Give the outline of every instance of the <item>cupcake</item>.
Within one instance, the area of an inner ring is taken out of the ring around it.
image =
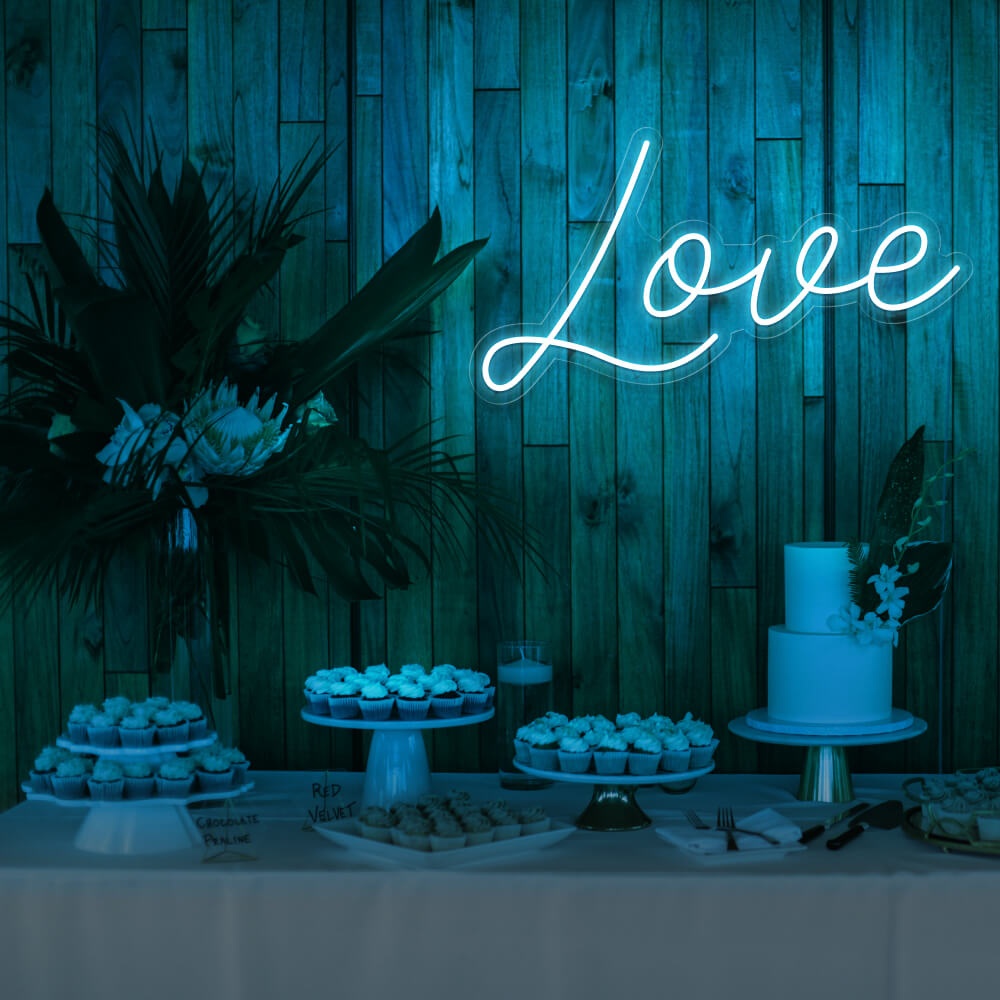
[[[391,842],[391,830],[395,821],[393,816],[387,811],[380,807],[370,807],[363,810],[359,816],[359,824],[362,835],[368,839],[386,843]]]
[[[457,684],[452,678],[440,675],[430,690],[432,713],[439,718],[445,719],[456,718],[461,715],[464,699],[463,695],[459,692]]]
[[[152,746],[156,730],[150,717],[144,712],[126,715],[119,724],[119,735],[122,746],[128,748],[142,748]]]
[[[92,718],[99,713],[96,706],[92,704],[79,704],[72,709],[68,722],[68,734],[71,741],[77,744],[86,744],[88,741],[87,726]]]
[[[430,846],[432,851],[440,851],[460,849],[466,845],[466,836],[465,832],[456,820],[447,813],[434,822],[430,835]]]
[[[392,674],[385,680],[384,684],[390,694],[395,696],[403,684],[408,682],[408,679],[401,674]]]
[[[360,684],[354,680],[349,678],[332,684],[328,704],[329,714],[336,719],[345,719],[354,718],[358,713],[358,696],[360,689]]]
[[[445,678],[450,679],[455,679],[458,673],[458,669],[454,665],[445,663],[434,666],[431,671],[431,676],[437,679]]]
[[[615,724],[618,729],[625,729],[631,726],[638,726],[642,720],[641,716],[635,712],[619,714],[616,717]]]
[[[59,764],[73,757],[71,752],[60,747],[54,746],[46,746],[35,759],[29,778],[32,791],[37,793],[52,794],[53,790],[50,778],[55,774]]]
[[[559,739],[553,730],[539,723],[529,729],[527,736],[529,744],[530,766],[541,770],[552,771],[556,770],[558,766],[558,760],[557,753],[559,745]]]
[[[352,666],[342,666],[329,670],[326,679],[333,683],[337,683],[348,679],[352,677],[356,677],[360,676],[356,668]]]
[[[401,846],[424,851],[431,850],[430,840],[431,822],[423,817],[410,815],[400,819],[399,823],[393,827],[393,842]]]
[[[531,730],[531,724],[519,727],[515,734],[514,743],[514,759],[519,762],[525,764],[530,765],[530,743],[527,738]]]
[[[429,711],[431,702],[429,693],[418,683],[411,679],[404,677],[404,682],[399,688],[396,694],[396,705],[400,719],[407,721],[417,721],[426,719]]]
[[[119,741],[119,731],[117,720],[110,715],[102,712],[94,715],[87,724],[87,743],[96,747],[108,748],[116,746]]]
[[[663,747],[659,739],[650,734],[641,732],[633,741],[628,758],[628,769],[631,774],[638,776],[650,776],[656,773],[659,767],[663,752]]]
[[[486,709],[492,708],[494,704],[496,688],[492,680],[489,675],[483,672],[477,672],[478,677],[484,685],[484,690],[487,696]]]
[[[316,675],[310,675],[304,685],[304,693],[309,711],[313,714],[322,715],[329,715],[329,697],[332,692],[333,683],[332,679],[322,678]]]
[[[174,703],[173,707],[177,710],[188,723],[187,741],[197,741],[206,738],[208,723],[200,706],[192,702],[180,701]]]
[[[363,676],[366,681],[375,681],[383,684],[392,673],[385,663],[367,666]]]
[[[115,723],[119,722],[128,714],[132,704],[131,700],[123,696],[113,696],[105,699],[102,703],[102,713],[108,715],[113,719]]]
[[[487,711],[488,699],[486,687],[476,672],[470,671],[457,681],[458,690],[463,696],[463,713],[468,715],[479,714]]]
[[[124,798],[132,800],[146,799],[152,796],[154,789],[154,781],[152,767],[144,761],[124,762],[122,768],[124,783]]]
[[[691,755],[690,768],[696,768],[706,767],[710,764],[719,741],[715,739],[712,727],[703,721],[694,719],[689,711],[677,724],[678,728],[688,739],[691,749]]]
[[[169,698],[162,696],[149,696],[141,705],[141,707],[151,709],[150,714],[169,707],[171,703]]]
[[[494,837],[494,828],[489,818],[477,810],[460,817],[460,822],[466,837],[466,846],[478,846],[492,841]]]
[[[624,774],[628,761],[628,743],[617,733],[612,731],[603,733],[600,741],[594,750],[594,764],[597,774],[616,775]]]
[[[157,742],[162,745],[174,745],[186,742],[188,737],[189,725],[183,714],[173,706],[169,706],[154,713],[152,720],[155,724]]]
[[[124,788],[124,779],[122,767],[114,761],[102,760],[95,765],[87,783],[91,798],[96,801],[115,801],[122,799]]]
[[[239,788],[246,783],[248,771],[250,767],[250,763],[243,753],[237,748],[224,748],[216,751],[219,754],[225,757],[231,765],[234,771],[234,787]]]
[[[90,772],[90,767],[86,759],[81,756],[74,755],[58,764],[54,773],[49,777],[53,794],[60,798],[67,799],[79,799],[84,798],[86,791],[86,780]]]
[[[422,665],[418,663],[403,664],[400,669],[400,675],[409,679],[420,678],[426,675],[426,671]]]
[[[489,819],[493,826],[494,840],[499,841],[518,838],[521,832],[521,826],[516,816],[504,810],[494,809],[487,814]]]
[[[568,725],[569,719],[565,714],[552,711],[547,711],[541,720],[552,729],[562,726]]]
[[[383,683],[375,680],[370,680],[361,687],[358,699],[358,705],[362,718],[368,721],[386,721],[391,714],[395,701]]]
[[[181,759],[167,760],[160,766],[155,778],[156,792],[158,796],[166,798],[185,798],[190,794],[195,778],[193,771],[187,763]]]
[[[227,792],[233,789],[235,774],[231,763],[227,756],[219,753],[203,753],[198,757],[196,774],[200,791],[207,793]]]
[[[544,832],[550,828],[551,820],[541,807],[531,807],[519,812],[517,817],[521,825],[521,835],[529,835]]]
[[[661,758],[661,765],[665,771],[674,772],[683,772],[690,768],[691,752],[688,740],[684,733],[677,729],[668,730],[661,730],[660,739],[663,746],[663,752]]]
[[[585,773],[589,768],[593,754],[589,744],[579,736],[565,736],[560,740],[557,752],[557,758],[560,769],[567,773]]]

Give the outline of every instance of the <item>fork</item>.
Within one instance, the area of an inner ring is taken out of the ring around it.
[[[735,849],[734,833],[738,832],[758,837],[773,845],[780,845],[780,840],[760,832],[736,827],[732,807],[720,807],[717,812],[717,828],[726,832],[729,839],[727,850]]]

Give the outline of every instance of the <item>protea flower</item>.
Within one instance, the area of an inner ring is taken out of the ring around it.
[[[288,407],[283,403],[278,414],[274,415],[276,396],[272,396],[265,404],[259,406],[259,390],[255,389],[249,401],[242,405],[238,399],[238,389],[224,378],[214,390],[210,385],[190,404],[183,418],[184,435],[192,444],[192,452],[199,467],[207,474],[245,476],[258,472],[272,455],[283,450],[290,429],[281,429]]]

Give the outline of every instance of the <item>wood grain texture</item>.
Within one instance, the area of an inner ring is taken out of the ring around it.
[[[859,92],[858,115],[859,137],[859,182],[865,184],[896,184],[904,181],[904,5],[903,0],[859,0]]]
[[[746,713],[760,704],[752,647],[746,646],[741,637],[751,633],[757,626],[756,591],[752,588],[716,588],[711,589],[711,617],[712,637],[710,684],[710,709],[704,705],[704,698],[693,706],[695,714],[715,720],[731,719]],[[717,768],[723,771],[752,771],[757,769],[758,745],[735,737],[719,724],[716,728],[720,743],[715,756]]]
[[[187,3],[183,0],[142,0],[142,29],[185,29],[187,20]]]
[[[477,89],[513,89],[519,86],[519,0],[479,0],[475,5],[475,71],[474,84]]]
[[[185,31],[159,30],[143,32],[143,126],[146,149],[152,152],[154,137],[156,146],[163,153],[163,177],[168,191],[172,192],[180,172],[180,165],[187,146],[187,36]]]
[[[757,138],[800,138],[802,131],[802,79],[803,71],[801,22],[804,14],[802,6],[818,12],[820,4],[790,0],[756,0],[754,41],[755,45],[756,85],[755,90]]]
[[[349,20],[350,0],[327,0],[325,18],[325,143],[330,155],[326,168],[326,236],[328,240],[345,241],[349,239],[350,141],[351,87]]]
[[[355,70],[354,91],[357,96],[371,96],[380,94],[382,82],[381,49],[382,25],[381,0],[354,0],[354,34]]]
[[[205,168],[206,181],[209,191],[220,185],[223,190],[232,189],[234,156],[233,93],[233,46],[234,0],[202,0],[188,8],[188,153],[196,166]]]
[[[280,0],[281,23],[279,67],[279,108],[281,122],[316,122],[324,120],[324,0]]]

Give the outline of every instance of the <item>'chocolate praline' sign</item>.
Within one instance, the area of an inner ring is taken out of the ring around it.
[[[838,285],[823,282],[842,237],[835,226],[824,223],[798,233],[801,241],[794,268],[797,290],[776,311],[761,311],[761,290],[773,254],[770,246],[762,247],[753,266],[733,279],[717,284],[709,284],[713,261],[712,242],[705,233],[686,225],[668,236],[669,244],[649,269],[641,291],[643,306],[650,317],[665,320],[679,316],[700,298],[710,299],[749,286],[748,316],[756,328],[768,329],[791,319],[802,306],[803,310],[788,326],[794,326],[811,306],[810,297],[853,300],[862,289],[873,307],[889,316],[923,307],[927,312],[948,300],[971,275],[971,265],[962,254],[930,257],[919,272],[914,270],[926,259],[930,243],[927,226],[901,217],[884,224],[889,229],[874,250],[867,270],[856,278]],[[621,225],[644,172],[654,170],[653,140],[638,134],[619,176],[619,182],[628,177],[611,221],[566,306],[546,333],[524,333],[528,325],[505,329],[518,331],[489,344],[483,355],[480,370],[484,386],[496,393],[514,393],[552,349],[588,358],[613,369],[667,378],[683,377],[704,366],[726,346],[714,331],[692,350],[666,361],[642,362],[619,357],[583,343],[562,339],[560,335],[584,298]],[[502,355],[520,347],[535,347],[516,371],[497,374],[495,368]],[[890,298],[880,286],[881,277],[912,271],[903,297]],[[655,301],[654,292],[666,274],[671,289],[682,294],[673,304]],[[683,276],[678,260],[695,256],[697,275],[693,281]],[[503,328],[490,334],[480,346],[485,346]]]

